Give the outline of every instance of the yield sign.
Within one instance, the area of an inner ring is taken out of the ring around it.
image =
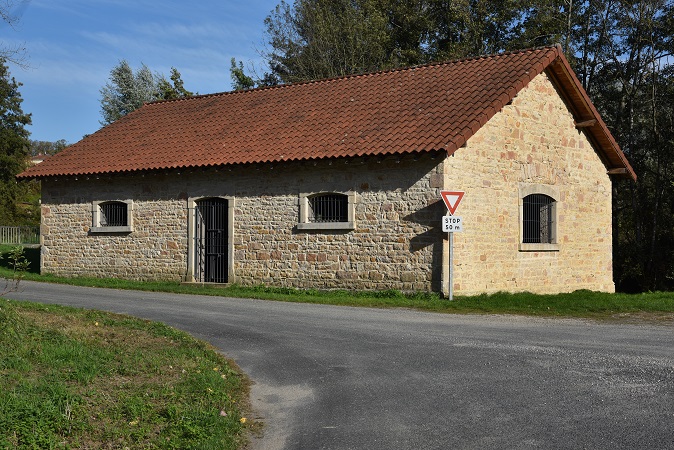
[[[441,195],[443,200],[446,205],[448,210],[451,215],[454,215],[455,212],[464,195],[464,191],[441,191]]]

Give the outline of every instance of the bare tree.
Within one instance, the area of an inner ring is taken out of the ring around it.
[[[16,29],[17,25],[30,1],[31,0],[0,0],[0,19],[4,25],[11,27],[12,29]],[[0,58],[8,62],[15,64],[20,67],[27,67],[26,56],[26,47],[22,44],[16,44],[12,45],[2,42],[0,45]]]

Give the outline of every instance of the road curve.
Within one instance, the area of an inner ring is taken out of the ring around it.
[[[579,448],[606,449],[674,449],[674,328],[670,326],[599,324],[577,320],[536,319],[507,316],[473,316],[286,303],[266,301],[87,288],[29,282],[23,282],[21,291],[9,296],[13,298],[112,311],[164,322],[208,341],[237,362],[255,383],[251,395],[255,411],[266,423],[264,436],[253,443],[256,449],[558,449]]]

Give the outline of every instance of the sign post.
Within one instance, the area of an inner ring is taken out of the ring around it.
[[[448,233],[448,239],[449,249],[448,262],[449,266],[448,295],[449,300],[453,301],[453,236],[454,232],[463,232],[463,223],[462,218],[454,215],[455,212],[464,195],[465,191],[443,191],[440,192],[442,198],[447,207],[449,216],[444,216],[442,220],[442,227],[443,231]]]

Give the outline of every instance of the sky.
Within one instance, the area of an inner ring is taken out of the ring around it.
[[[181,0],[30,0],[22,2],[14,13],[21,18],[15,27],[0,25],[0,41],[9,48],[20,44],[26,48],[26,69],[10,64],[11,76],[24,85],[20,88],[23,112],[32,114],[31,139],[43,141],[66,140],[70,145],[101,128],[100,89],[108,82],[111,69],[124,59],[136,70],[144,63],[154,72],[169,77],[172,66],[181,73],[186,89],[204,94],[231,90],[230,63],[232,57],[242,62],[247,69],[254,67],[264,71],[260,52],[264,47],[264,20],[281,0],[204,0],[189,2]]]

